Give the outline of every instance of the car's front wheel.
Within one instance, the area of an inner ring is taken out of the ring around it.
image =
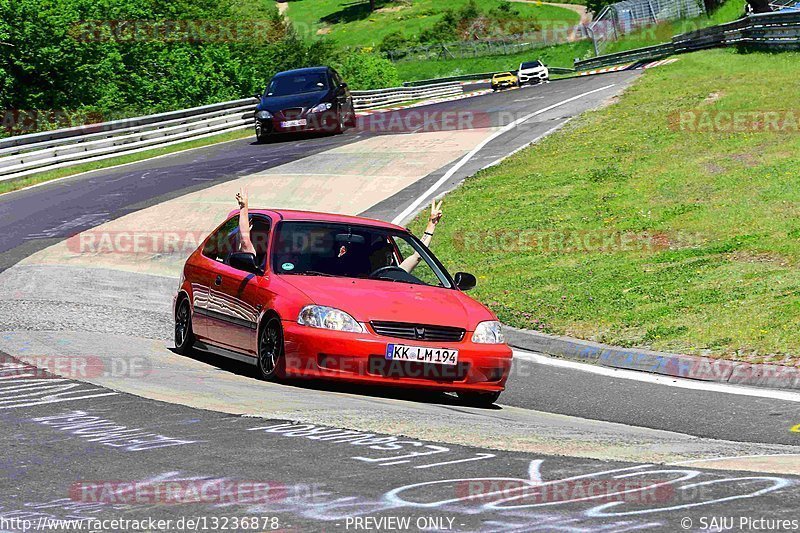
[[[174,333],[175,349],[179,354],[184,355],[189,353],[194,343],[194,335],[192,329],[191,309],[188,298],[184,298],[178,306],[175,315],[175,328]]]
[[[259,143],[266,143],[268,140],[268,134],[265,130],[260,122],[256,120],[255,130],[256,138]]]
[[[458,392],[457,396],[464,404],[475,407],[490,407],[497,401],[501,393],[502,392],[489,392],[485,393],[481,392]]]
[[[344,109],[340,108],[337,114],[337,124],[335,132],[336,134],[340,134],[344,133],[347,128],[347,122],[345,113]]]
[[[285,377],[285,363],[283,333],[280,321],[276,316],[269,317],[261,329],[259,337],[258,352],[258,367],[262,378],[271,381],[279,380]]]

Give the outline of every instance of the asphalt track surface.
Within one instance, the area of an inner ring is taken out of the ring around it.
[[[287,426],[285,421],[234,416],[149,400],[87,384],[50,380],[59,387],[70,387],[71,400],[39,404],[40,397],[20,394],[31,381],[14,381],[26,368],[7,361],[0,371],[0,445],[4,451],[0,471],[0,518],[30,519],[37,525],[40,518],[205,518],[206,530],[216,530],[209,518],[261,516],[258,530],[338,531],[405,529],[380,519],[412,519],[409,528],[497,531],[704,530],[713,516],[736,521],[733,529],[747,529],[744,519],[798,520],[800,482],[796,476],[707,470],[689,465],[656,466],[452,445],[387,435],[345,435],[330,427]],[[336,137],[316,137],[264,145],[242,140],[73,178],[0,197],[0,247],[3,270],[36,251],[76,233],[150,205],[374,134],[363,132]],[[799,403],[683,389],[606,377],[518,360],[501,405],[730,441],[787,445],[786,453],[797,452],[800,434],[788,430],[800,422]],[[621,72],[442,104],[436,109],[481,109],[499,126],[529,112],[606,85],[627,82],[634,74]],[[445,191],[478,169],[561,124],[579,109],[564,106],[492,142],[441,186]],[[450,164],[366,212],[371,217],[392,218],[447,172]],[[175,498],[201,483],[239,487],[239,497],[177,503],[158,491],[166,481],[177,481]],[[138,443],[120,436],[93,442],[96,427],[149,434]],[[432,402],[459,408],[447,399],[401,395],[401,399],[423,407]],[[621,496],[607,497],[622,479],[640,484]],[[132,500],[130,485],[102,480],[139,481],[140,500]],[[246,373],[250,370],[235,363],[214,362],[227,371]],[[262,490],[249,499],[244,480],[259,483]],[[503,417],[502,409],[486,411],[481,415]],[[0,522],[0,530],[22,529]],[[586,496],[589,491],[600,491],[604,497]],[[544,481],[552,484],[533,488],[532,484]]]

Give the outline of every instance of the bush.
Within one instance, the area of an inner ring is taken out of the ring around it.
[[[330,43],[307,43],[300,39],[272,5],[258,0],[245,0],[236,4],[223,0],[205,0],[188,3],[183,0],[140,3],[123,0],[58,0],[0,0],[0,108],[5,110],[40,111],[37,116],[77,117],[90,115],[95,121],[122,118],[237,99],[262,91],[270,77],[279,71],[329,63],[335,55]],[[255,20],[262,22],[258,32],[245,34],[239,39],[197,39],[181,38],[165,39],[145,33],[142,38],[130,38],[139,34],[113,34],[111,25],[91,21],[170,21],[177,19],[191,21],[223,20],[241,32],[251,29]],[[371,84],[387,79],[396,83],[396,72],[374,61],[363,60],[364,76],[359,74],[360,62],[351,60],[346,64],[353,78]],[[43,123],[6,124],[18,134],[54,126]]]
[[[396,86],[400,85],[400,79],[396,69],[392,62],[373,53],[358,52],[342,54],[339,58],[332,59],[332,66],[337,69],[343,78],[352,89],[361,90],[377,89]]]
[[[385,54],[396,50],[400,50],[414,45],[412,40],[407,38],[402,31],[399,30],[385,35],[378,47],[379,51]]]

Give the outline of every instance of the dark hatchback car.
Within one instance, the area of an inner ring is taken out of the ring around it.
[[[355,114],[352,97],[347,85],[336,71],[329,67],[313,67],[280,72],[272,78],[255,111],[255,130],[258,141],[265,141],[270,134],[302,132],[341,133],[348,127],[355,123]]]

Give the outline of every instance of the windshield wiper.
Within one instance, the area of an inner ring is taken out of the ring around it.
[[[333,274],[316,271],[312,270],[307,270],[309,271],[297,272],[293,274],[300,275],[318,276],[329,277],[342,277]]]

